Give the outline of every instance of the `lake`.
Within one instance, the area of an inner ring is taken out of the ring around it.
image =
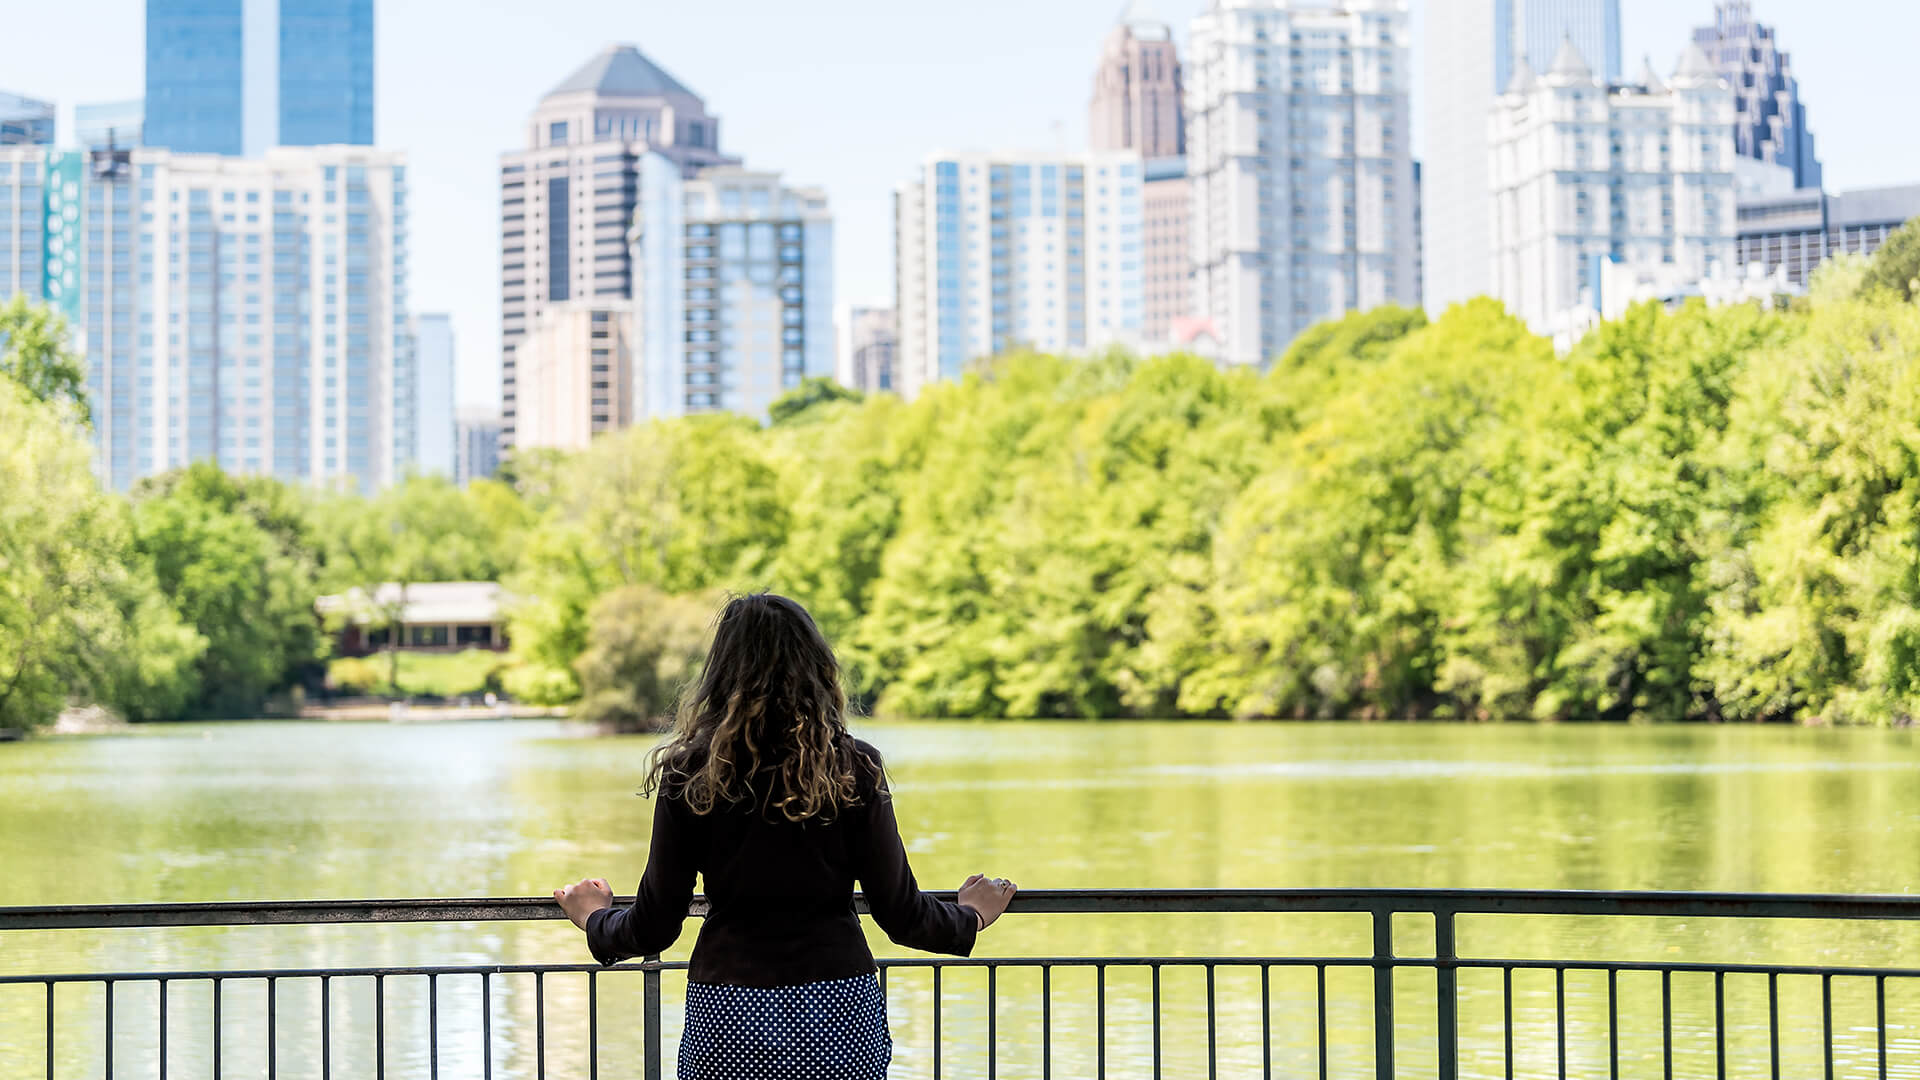
[[[950,889],[976,869],[1034,887],[1509,887],[1907,893],[1920,883],[1920,757],[1913,732],[1731,727],[1688,728],[1176,723],[865,723],[858,730],[887,753],[903,831],[923,886]],[[630,893],[645,862],[651,804],[635,796],[651,737],[598,738],[560,721],[423,724],[244,723],[183,726],[0,746],[0,905],[243,899],[538,895],[589,874]],[[566,924],[225,928],[0,935],[0,973],[413,964],[568,963],[587,960],[579,934]],[[1920,964],[1920,931],[1908,926],[1483,917],[1461,920],[1464,955]],[[1367,950],[1361,916],[1025,916],[1013,914],[983,936],[980,954],[1353,955]],[[1310,1072],[1316,1050],[1311,979],[1275,969],[1272,991],[1276,1076]],[[1093,976],[1064,970],[1053,977],[1054,1076],[1090,1075]],[[1259,1075],[1258,972],[1220,972],[1222,1076]],[[999,1077],[1039,1076],[1037,976],[1001,975]],[[1109,980],[1109,1076],[1141,1076],[1148,1052],[1145,975],[1116,971]],[[1335,971],[1329,978],[1335,1075],[1369,1069],[1370,975]],[[942,1075],[983,1077],[981,976],[947,979]],[[1167,1076],[1204,1076],[1201,974],[1166,973]],[[1463,1075],[1499,1075],[1499,977],[1462,974]],[[551,976],[545,989],[548,1076],[584,1075],[583,978]],[[449,979],[439,1001],[440,1076],[479,1076],[478,986]],[[0,991],[0,1077],[40,1075],[43,989]],[[890,985],[898,1077],[927,1075],[932,1054],[925,974],[916,971]],[[528,984],[505,979],[492,992],[495,1076],[533,1076]],[[100,1075],[98,987],[61,990],[60,1075]],[[280,1077],[319,1076],[310,1041],[317,1033],[317,987],[300,980],[280,990]],[[1712,1074],[1711,990],[1675,979],[1676,1075]],[[1552,1072],[1551,983],[1515,976],[1519,1073]],[[601,1066],[613,1076],[631,1072],[638,978],[601,977]],[[232,983],[225,1009],[229,1075],[262,1075],[262,986]],[[116,1075],[151,1076],[155,991],[135,983],[118,998]],[[1658,1074],[1658,994],[1622,979],[1623,1075]],[[169,1061],[178,1076],[205,1076],[206,984],[174,989]],[[422,1041],[401,1037],[424,1017],[424,989],[396,983],[387,992],[390,1076],[427,1075]],[[364,1076],[371,987],[336,986],[334,1074]],[[1765,1064],[1764,983],[1727,989],[1733,1064]],[[1817,1064],[1818,987],[1781,981],[1788,1064]],[[1835,983],[1840,1076],[1869,1065],[1871,1001]],[[1920,1075],[1920,995],[1888,987],[1897,1074]],[[1415,985],[1403,1014],[1402,1074],[1431,1074]],[[1568,978],[1570,1025],[1604,1005],[1604,985],[1577,975]],[[1570,1075],[1605,1075],[1604,1046],[1577,1040]],[[668,977],[667,1030],[677,1032],[678,975]],[[670,957],[685,958],[694,923]]]

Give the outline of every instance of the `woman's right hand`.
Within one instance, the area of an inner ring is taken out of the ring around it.
[[[979,929],[983,929],[994,922],[1006,909],[1017,891],[1017,886],[1009,880],[1000,878],[990,879],[977,873],[968,877],[959,890],[957,899],[959,904],[975,911],[979,919]]]

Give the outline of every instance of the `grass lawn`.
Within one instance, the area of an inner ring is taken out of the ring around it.
[[[483,694],[487,690],[488,675],[509,665],[509,655],[482,649],[469,649],[451,653],[400,652],[398,659],[398,694],[387,685],[390,657],[383,653],[360,658],[342,658],[329,662],[329,683],[341,689],[396,696],[427,695],[446,697]]]

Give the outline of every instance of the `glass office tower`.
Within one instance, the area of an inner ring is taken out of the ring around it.
[[[274,146],[373,143],[373,0],[147,0],[145,143],[182,152],[257,155]]]

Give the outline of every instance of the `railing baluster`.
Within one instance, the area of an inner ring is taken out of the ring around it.
[[[384,974],[375,974],[376,1049],[376,1080],[384,1080]]]
[[[277,1039],[276,1006],[277,980],[270,976],[267,981],[268,1035],[267,1067],[269,1080],[277,1076]]]
[[[1393,958],[1391,912],[1382,909],[1373,911],[1373,949],[1375,1032],[1375,1073],[1377,1080],[1392,1080],[1394,1073],[1394,1027],[1393,968],[1390,963]]]
[[[1768,980],[1769,1014],[1770,1075],[1773,1080],[1781,1080],[1781,1062],[1778,1005],[1778,973],[1769,973]]]
[[[1834,1071],[1833,1050],[1833,1034],[1831,1000],[1831,974],[1822,974],[1821,979],[1824,1075],[1827,1080],[1833,1080]]]
[[[535,997],[536,1015],[536,1080],[545,1080],[544,988],[544,972],[536,972],[536,993]]]
[[[105,981],[105,1039],[104,1058],[105,1064],[104,1075],[107,1080],[112,1080],[113,1072],[113,1009],[114,981],[109,979]]]
[[[1565,968],[1556,966],[1554,970],[1555,986],[1555,1009],[1557,1072],[1558,1080],[1567,1080],[1567,1045],[1565,1025],[1566,1006],[1565,1001]]]
[[[1436,975],[1438,1056],[1438,1080],[1458,1080],[1458,1029],[1457,1018],[1458,972],[1452,961],[1457,959],[1455,937],[1455,914],[1451,911],[1435,912]]]
[[[1100,1080],[1104,1080],[1106,1055],[1106,963],[1096,964],[1097,1038],[1097,1066],[1096,1077]]]
[[[1509,966],[1502,966],[1502,977],[1503,1028],[1504,1042],[1503,1054],[1505,1063],[1505,1080],[1514,1080],[1513,998],[1512,987],[1513,968]]]
[[[222,1004],[224,981],[216,975],[212,981],[212,1039],[211,1043],[213,1080],[222,1080]]]
[[[1262,1067],[1262,1080],[1271,1080],[1272,1072],[1272,1053],[1270,983],[1271,969],[1269,965],[1261,964]]]
[[[330,1020],[331,1009],[330,976],[322,975],[320,981],[321,1011],[321,1044],[322,1076],[323,1080],[330,1080],[331,1025]]]
[[[997,967],[990,965],[987,969],[988,992],[987,1043],[988,1058],[987,1065],[988,1080],[997,1080]]]
[[[1215,983],[1215,966],[1209,963],[1206,967],[1207,1062],[1209,1080],[1217,1078],[1216,1049]]]
[[[1617,970],[1609,968],[1607,994],[1609,1045],[1609,1080],[1619,1080],[1619,1039],[1617,979]]]
[[[1664,1080],[1673,1080],[1672,1051],[1671,996],[1671,969],[1662,969],[1661,1005],[1662,1009],[1662,1055]]]
[[[491,1080],[492,1072],[491,1009],[490,973],[482,971],[482,1030],[483,1052],[483,1079]]]
[[[1160,1080],[1162,1073],[1161,1020],[1161,967],[1157,962],[1151,965],[1152,1053],[1152,1077],[1156,1080]]]
[[[1875,981],[1876,985],[1876,1021],[1877,1043],[1877,1074],[1880,1080],[1887,1080],[1887,1044],[1885,991],[1886,976],[1877,976]]]
[[[589,1023],[589,1080],[597,1080],[598,1041],[597,1036],[597,970],[588,971]]]
[[[430,1075],[434,1080],[438,1080],[438,1066],[437,983],[438,974],[429,974],[429,1029]]]
[[[1316,964],[1317,980],[1317,1033],[1319,1080],[1328,1080],[1330,1055],[1328,1046],[1327,1021],[1326,964]]]
[[[659,967],[660,957],[656,954],[645,959],[646,966],[643,972],[643,1023],[645,1044],[644,1053],[644,1080],[660,1080],[662,1067],[661,974]]]
[[[941,1026],[942,1002],[941,979],[942,967],[936,964],[932,970],[933,1026],[932,1040],[933,1058],[933,1072],[934,1080],[940,1080],[942,1063],[941,1044],[942,1039]]]
[[[165,978],[158,980],[157,1018],[158,1022],[158,1072],[159,1080],[166,1080],[168,1068],[168,982]]]
[[[1041,1080],[1051,1080],[1054,1075],[1054,965],[1041,965]]]
[[[1714,976],[1715,1010],[1716,1077],[1720,1080],[1726,1080],[1726,1032],[1724,994],[1724,972],[1716,971]]]
[[[55,1080],[55,983],[49,980],[45,982],[46,992],[46,1080]]]

